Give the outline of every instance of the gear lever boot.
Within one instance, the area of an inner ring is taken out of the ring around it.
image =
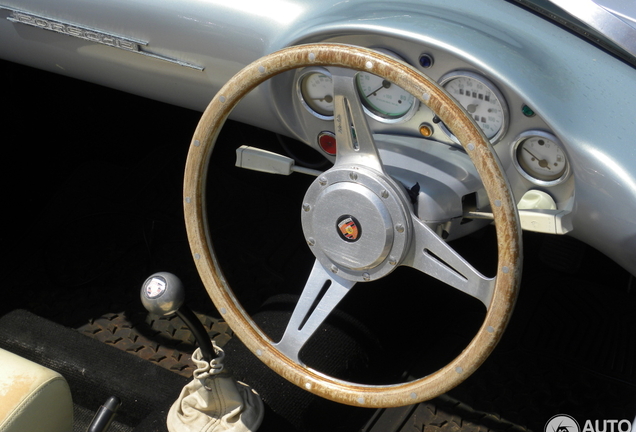
[[[223,363],[224,354],[222,350],[214,345],[217,357],[209,362],[203,359],[199,348],[194,352],[192,358],[197,367],[194,373],[194,379],[184,387],[179,397],[168,411],[167,424],[169,432],[241,432],[256,431],[261,424],[264,410],[263,403],[258,395],[248,386],[233,379],[228,372],[223,370]]]
[[[193,380],[184,387],[179,397],[172,406],[167,416],[167,424],[169,432],[249,432],[257,430],[263,418],[264,408],[263,403],[259,396],[247,385],[236,381],[223,367],[224,352],[210,340],[203,326],[191,310],[184,305],[185,294],[181,280],[171,273],[162,272],[151,275],[144,283],[141,290],[141,301],[149,312],[159,315],[169,315],[176,313],[190,329],[197,340],[199,346],[191,357],[197,368],[193,374]]]

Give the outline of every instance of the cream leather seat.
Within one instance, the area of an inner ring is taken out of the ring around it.
[[[0,432],[71,432],[73,428],[73,406],[69,387],[66,381],[60,374],[5,350],[0,349]]]

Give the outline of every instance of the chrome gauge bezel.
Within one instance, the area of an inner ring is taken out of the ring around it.
[[[447,84],[451,81],[458,78],[468,78],[477,81],[489,89],[494,94],[502,108],[502,115],[503,115],[501,127],[489,140],[493,145],[500,141],[507,132],[509,124],[509,110],[507,102],[502,92],[498,89],[496,85],[483,76],[477,73],[465,70],[455,70],[444,75],[439,79],[438,84],[445,89]],[[458,143],[457,139],[454,135],[443,122],[439,122],[441,128],[454,142]]]
[[[330,78],[332,77],[331,73],[327,69],[320,67],[309,67],[301,70],[296,80],[296,93],[299,100],[306,110],[314,116],[322,120],[332,121],[334,118],[333,114],[329,115],[324,114],[317,111],[307,101],[303,89],[303,85],[306,79],[313,74],[322,74]]]
[[[511,154],[513,163],[518,172],[526,179],[536,185],[544,187],[552,187],[563,183],[570,177],[571,169],[569,161],[562,142],[554,135],[548,132],[540,130],[529,130],[522,133],[516,137],[511,146]],[[561,175],[557,178],[550,180],[541,179],[529,172],[522,164],[519,159],[520,146],[529,139],[534,137],[543,138],[556,144],[558,148],[563,155],[565,162],[565,167]]]
[[[395,84],[391,83],[409,96],[413,101],[410,107],[403,114],[396,116],[385,115],[375,110],[369,104],[365,96],[361,91],[359,83],[359,77],[368,72],[360,71],[355,76],[355,85],[361,104],[366,115],[371,118],[379,122],[390,124],[405,122],[411,119],[419,109],[419,101],[417,98]],[[321,67],[308,67],[301,70],[296,77],[295,88],[296,96],[307,111],[315,117],[322,120],[332,121],[334,117],[333,114],[329,115],[322,112],[313,104],[307,100],[307,95],[304,86],[307,79],[314,74],[321,74],[331,78],[332,76],[328,69]],[[395,53],[382,49],[376,49],[395,58],[400,58]]]
[[[419,109],[419,101],[415,96],[393,83],[390,83],[406,93],[412,98],[413,102],[410,108],[401,115],[393,117],[383,115],[377,112],[372,108],[368,104],[366,96],[361,91],[359,81],[359,77],[363,74],[374,75],[367,72],[360,71],[356,74],[355,83],[359,98],[364,111],[369,117],[379,122],[390,124],[405,122],[411,119]],[[383,50],[382,51],[399,59],[396,55]]]

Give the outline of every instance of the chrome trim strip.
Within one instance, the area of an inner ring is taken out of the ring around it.
[[[69,23],[3,6],[0,6],[0,8],[12,12],[6,19],[14,23],[22,24],[70,36],[88,41],[105,45],[127,51],[133,52],[193,69],[203,71],[204,67],[179,60],[159,55],[148,51],[144,51],[143,47],[149,46],[147,41],[133,39],[102,31]]]
[[[572,16],[580,20],[619,46],[632,56],[636,56],[636,29],[607,10],[591,0],[549,0],[552,4],[556,5]]]

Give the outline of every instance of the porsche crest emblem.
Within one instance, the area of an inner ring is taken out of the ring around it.
[[[337,224],[338,233],[342,239],[348,242],[354,242],[358,240],[361,236],[361,227],[359,221],[354,217],[350,215],[343,215],[338,219]]]

